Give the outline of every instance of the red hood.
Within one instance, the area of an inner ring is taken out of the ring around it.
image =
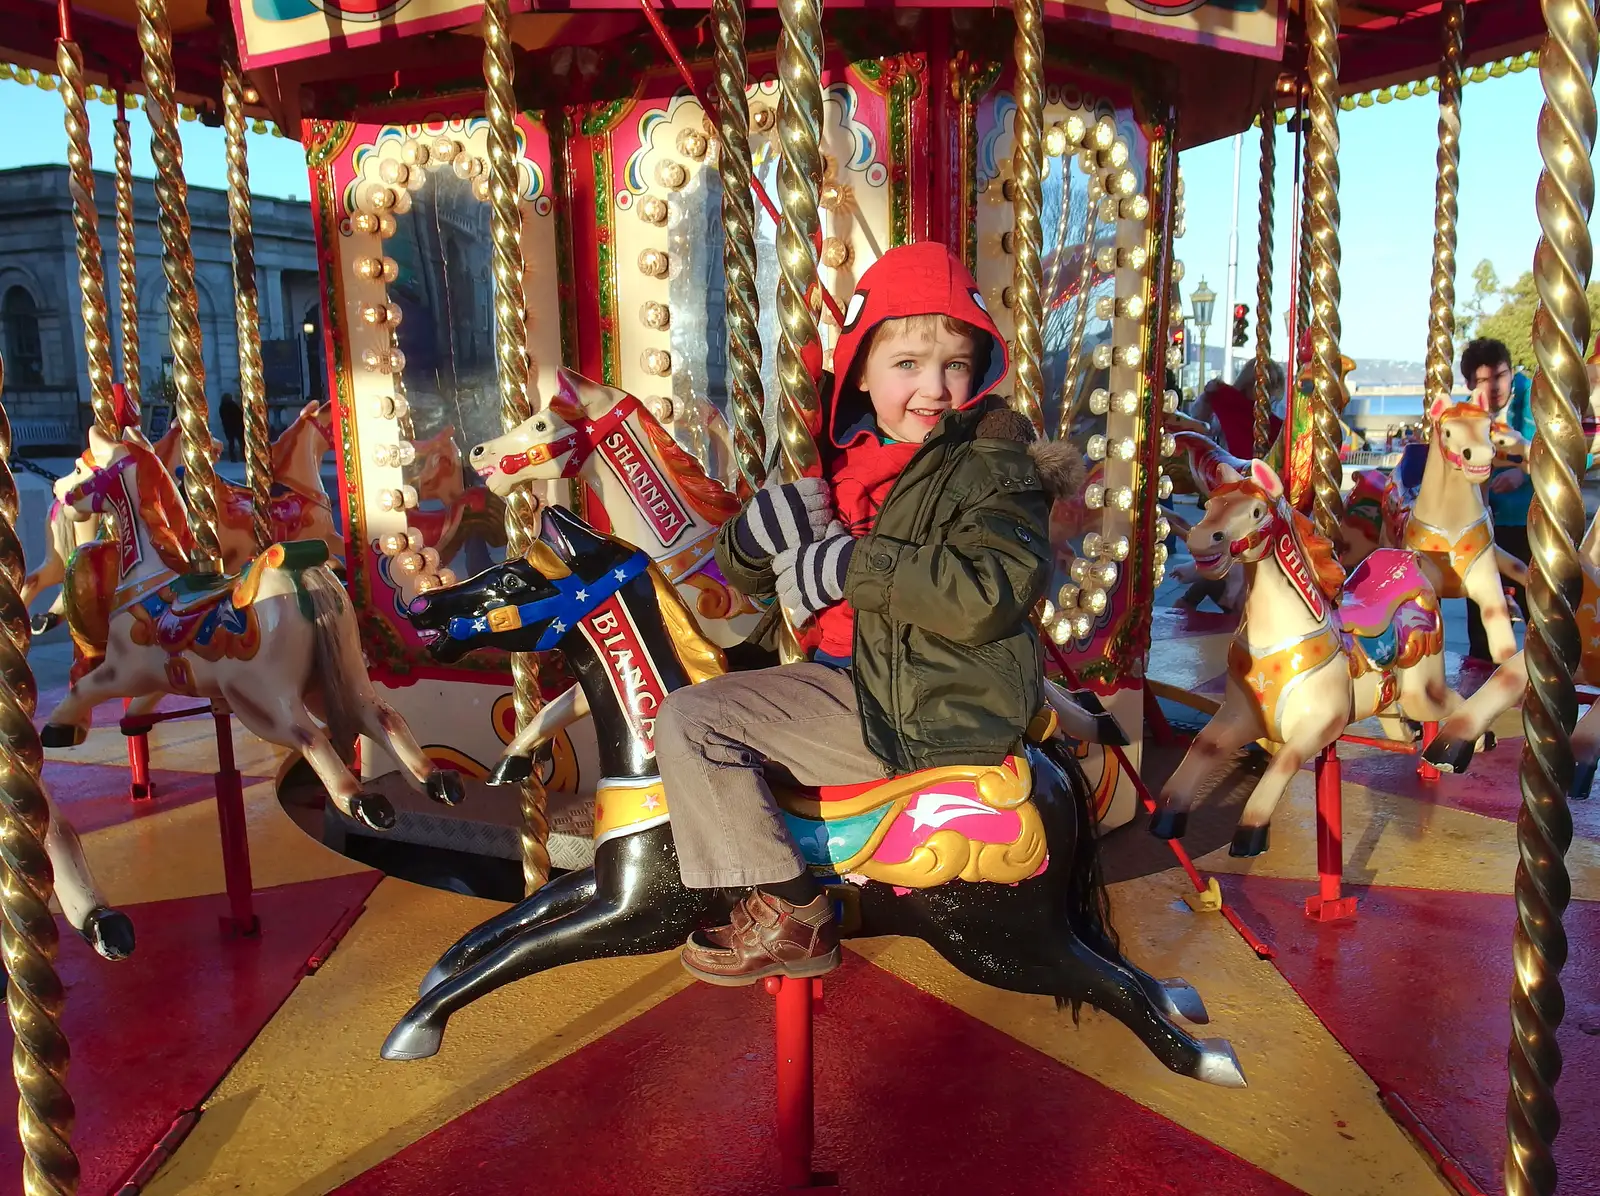
[[[988,314],[972,276],[961,261],[942,243],[921,242],[891,249],[864,273],[846,309],[844,329],[834,353],[833,384],[827,403],[827,438],[836,448],[845,448],[866,435],[863,419],[871,415],[870,398],[855,387],[845,390],[858,347],[871,329],[884,320],[931,314],[951,315],[986,332],[994,342],[989,367],[966,405],[971,406],[992,391],[1008,371],[1008,358],[1005,342]]]

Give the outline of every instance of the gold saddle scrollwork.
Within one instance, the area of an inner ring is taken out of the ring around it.
[[[946,766],[896,777],[842,800],[821,801],[816,791],[773,789],[790,829],[814,872],[844,876],[857,876],[908,889],[930,888],[959,878],[970,882],[1015,883],[1035,875],[1047,860],[1047,846],[1042,821],[1032,798],[1032,774],[1025,757],[1016,755],[998,766]],[[986,813],[1007,817],[997,841],[976,837],[943,823]]]

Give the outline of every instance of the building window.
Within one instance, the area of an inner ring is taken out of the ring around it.
[[[4,333],[4,357],[8,375],[16,385],[43,385],[43,357],[36,306],[30,293],[21,286],[14,286],[7,291],[0,309],[3,313]]]

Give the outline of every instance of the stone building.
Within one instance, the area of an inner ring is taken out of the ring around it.
[[[20,452],[79,451],[91,419],[79,297],[76,246],[66,166],[40,166],[0,171],[0,348],[5,358],[4,401]],[[253,198],[256,260],[264,359],[273,429],[307,399],[325,397],[317,262],[308,203],[258,197]],[[226,192],[192,186],[188,192],[207,392],[215,434],[221,435],[215,411],[225,391],[238,395],[238,358]],[[165,286],[153,183],[142,179],[134,183],[142,382],[146,428],[159,432],[171,415],[167,400],[170,358]],[[121,335],[116,266],[114,180],[110,172],[95,172],[115,377],[121,379]]]

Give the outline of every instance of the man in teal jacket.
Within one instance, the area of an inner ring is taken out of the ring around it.
[[[1530,379],[1524,374],[1514,371],[1507,346],[1497,340],[1482,337],[1466,344],[1459,363],[1464,383],[1470,389],[1484,386],[1492,419],[1498,424],[1504,424],[1531,444],[1535,430],[1530,399]],[[1498,465],[1492,470],[1485,495],[1494,527],[1496,545],[1526,563],[1530,554],[1527,527],[1528,512],[1534,492],[1525,460],[1519,465]],[[1468,600],[1468,658],[1488,662],[1491,658],[1478,607]],[[1512,588],[1516,606],[1526,618],[1527,600],[1524,587],[1514,582]]]

